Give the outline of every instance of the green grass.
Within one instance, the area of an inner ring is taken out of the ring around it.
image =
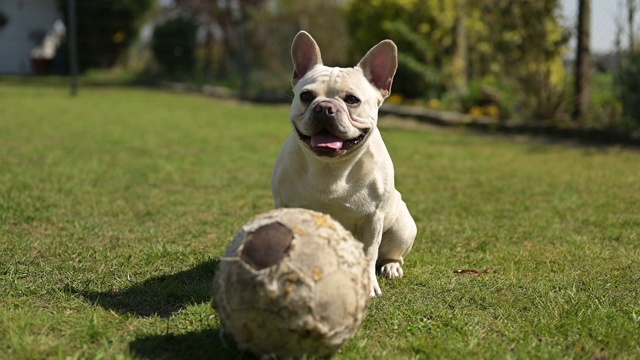
[[[82,88],[77,98],[69,98],[67,88],[10,83],[0,81],[0,355],[12,359],[71,358],[244,358],[229,339],[226,348],[217,333],[221,324],[209,304],[209,286],[219,257],[241,224],[271,207],[270,178],[272,163],[289,131],[287,109],[218,101],[202,97],[122,88]],[[638,358],[640,345],[640,152],[615,148],[574,147],[429,128],[407,129],[387,125],[382,132],[395,162],[397,183],[419,226],[419,236],[405,266],[405,277],[397,281],[381,280],[384,296],[373,300],[359,334],[342,349],[337,359],[480,358],[576,358]],[[487,276],[454,275],[456,269],[491,269]]]

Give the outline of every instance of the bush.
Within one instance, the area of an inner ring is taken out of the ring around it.
[[[620,55],[619,66],[616,72],[616,84],[617,92],[623,108],[623,115],[633,120],[640,125],[640,50],[635,50]]]
[[[351,0],[345,17],[357,52],[363,53],[380,39],[389,38],[395,41],[399,49],[399,68],[392,89],[408,98],[444,99],[459,97],[465,110],[488,106],[493,114],[499,105],[501,116],[509,116],[510,105],[486,104],[497,100],[487,98],[480,88],[466,89],[466,84],[492,78],[512,92],[517,92],[521,109],[517,109],[523,116],[544,119],[553,119],[566,111],[565,74],[562,58],[565,45],[569,38],[557,10],[561,3],[557,0],[523,1],[514,0],[496,1],[491,0],[461,1]]]
[[[457,92],[449,92],[443,97],[442,102],[445,108],[459,111],[469,114],[479,116],[490,116],[501,120],[512,119],[522,119],[523,115],[522,113],[521,98],[517,92],[503,84],[498,83],[495,79],[489,78],[485,78],[472,81],[464,90]]]
[[[455,4],[451,2],[407,1],[385,0],[373,2],[366,0],[352,0],[347,7],[346,19],[353,41],[353,55],[356,60],[367,52],[370,47],[385,38],[393,39],[399,50],[399,67],[394,79],[392,92],[410,98],[438,98],[446,91],[443,76],[447,71],[453,48],[452,28],[455,20],[453,16],[442,16],[442,14],[452,15]]]
[[[198,23],[191,15],[183,15],[169,20],[157,26],[154,31],[152,49],[154,57],[164,71],[173,74],[181,74],[193,72],[196,62],[197,36]]]

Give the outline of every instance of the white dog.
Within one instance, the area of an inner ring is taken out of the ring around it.
[[[323,65],[319,46],[308,33],[302,31],[294,38],[292,46],[293,72],[292,83],[295,96],[292,102],[290,117],[293,130],[280,152],[275,164],[272,179],[272,190],[276,207],[301,207],[330,214],[363,243],[370,262],[371,296],[382,295],[376,276],[376,267],[380,268],[380,273],[393,279],[403,276],[401,265],[412,247],[416,233],[416,225],[394,184],[394,171],[392,162],[377,126],[378,109],[389,94],[397,65],[397,48],[391,40],[385,40],[373,47],[354,68],[331,68]]]

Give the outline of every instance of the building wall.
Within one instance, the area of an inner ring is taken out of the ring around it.
[[[51,29],[55,21],[60,18],[55,0],[0,0],[0,8],[8,18],[6,25],[0,29],[0,74],[14,74],[27,75],[33,73],[30,54],[33,48],[38,45],[34,40],[38,33],[43,35]]]

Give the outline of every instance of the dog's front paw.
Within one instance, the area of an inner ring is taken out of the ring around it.
[[[397,262],[390,262],[381,267],[380,274],[391,279],[399,278],[403,276],[403,271],[399,263]]]

